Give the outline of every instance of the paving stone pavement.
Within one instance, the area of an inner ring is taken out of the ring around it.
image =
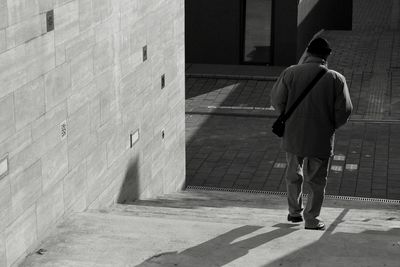
[[[268,118],[229,116],[209,116],[191,114],[186,116],[187,128],[187,185],[200,186],[275,191],[285,191],[284,175],[286,166],[285,153],[280,148],[280,140],[270,130],[274,119]],[[357,122],[352,122],[337,132],[336,138],[335,155],[331,161],[327,190],[327,194],[335,195],[396,199],[400,199],[400,124],[380,124]]]
[[[341,72],[346,76],[354,107],[351,122],[337,132],[335,156],[332,160],[328,179],[327,194],[337,195],[380,198],[400,199],[400,67],[399,0],[354,0],[354,22],[352,31],[327,31],[322,34],[331,42],[334,52],[329,61],[329,67]],[[269,73],[265,74],[266,79],[256,79],[261,75],[258,71],[256,76],[233,76],[225,77],[220,75],[188,76],[186,83],[187,161],[187,185],[194,185],[275,191],[285,191],[284,173],[285,169],[285,154],[280,148],[280,141],[270,131],[273,118],[277,115],[270,105],[269,94],[274,82]]]

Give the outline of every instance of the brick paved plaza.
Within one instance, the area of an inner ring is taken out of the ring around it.
[[[326,31],[322,34],[330,41],[334,51],[328,62],[331,69],[337,70],[345,75],[349,86],[354,108],[350,122],[336,133],[335,156],[331,162],[328,180],[327,193],[334,195],[400,199],[400,59],[399,2],[392,1],[354,0],[354,25],[352,31]],[[270,107],[269,94],[278,73],[276,69],[263,68],[255,69],[243,68],[247,75],[230,74],[217,69],[212,71],[203,65],[203,75],[200,66],[188,66],[186,83],[187,185],[248,189],[272,191],[284,191],[285,153],[280,150],[279,139],[272,134],[270,130],[276,114]],[[265,71],[264,75],[260,75],[260,70]]]

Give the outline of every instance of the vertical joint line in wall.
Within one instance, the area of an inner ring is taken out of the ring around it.
[[[386,198],[390,197],[388,196],[389,190],[388,191],[389,185],[389,173],[390,151],[391,133],[392,129],[392,125],[390,124],[387,126],[389,127],[388,132],[387,152],[387,160],[386,171],[387,169],[386,176]]]
[[[93,79],[95,79],[95,57],[94,59],[95,55],[95,49],[96,43],[91,49],[92,66]]]
[[[35,243],[37,243],[39,240],[38,223],[37,208],[37,201],[33,204],[35,207],[35,218],[36,224],[35,222],[36,234],[36,239]]]
[[[85,159],[85,173],[86,179],[84,179],[85,183],[85,190],[84,194],[86,205],[85,210],[88,206],[88,204],[86,200],[87,200],[88,186],[88,171],[87,156]]]
[[[391,69],[390,69],[388,73],[388,82],[389,80],[388,84],[389,98],[390,99],[388,104],[388,116],[391,117],[392,115],[392,107],[391,102],[390,100],[392,99],[393,93],[393,88],[392,83],[393,85],[392,79],[393,77]],[[393,52],[393,48],[392,46],[392,50]]]
[[[15,91],[12,92],[13,109],[13,120],[15,132],[17,132],[16,114],[16,102]],[[31,140],[33,140],[32,131],[33,130],[30,130],[30,136]],[[31,124],[29,124],[30,128],[31,129]],[[18,91],[18,88],[17,89]]]
[[[66,118],[65,122],[66,120],[67,130],[66,141],[67,145],[67,149],[68,151],[69,143],[69,133],[68,135],[69,127],[69,116],[68,103],[67,99],[64,100],[66,107]],[[69,171],[70,165],[70,161],[67,156],[67,163],[68,173]],[[63,189],[64,191],[64,188]]]
[[[47,113],[48,112],[47,108],[46,99],[46,84],[45,75],[49,73],[50,71],[42,75],[43,79],[43,95],[44,109],[44,113],[43,115]],[[55,55],[54,53],[54,57],[55,59]],[[55,67],[56,69],[56,66]]]
[[[4,255],[8,255],[7,252],[7,247],[5,243],[7,242],[4,240]],[[12,190],[11,186],[11,182],[9,181],[8,183],[10,192],[13,192],[10,190]],[[12,264],[8,265],[7,258],[8,257],[5,257],[6,265],[6,266],[10,266]]]
[[[57,66],[57,47],[55,39],[55,28],[54,28],[53,32],[53,36],[54,52],[54,65],[56,69]]]
[[[375,162],[376,149],[377,141],[377,135],[375,135],[374,140],[374,144],[373,159],[372,170],[371,185],[371,189],[370,193],[372,197],[373,186],[374,182],[374,178]]]
[[[393,58],[395,39],[395,31],[392,30],[391,35],[392,33],[392,39],[390,44],[391,44],[390,62],[389,65],[389,72],[390,72],[393,66]]]

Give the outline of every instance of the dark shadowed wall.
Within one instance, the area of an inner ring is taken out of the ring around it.
[[[297,38],[297,56],[300,57],[309,41],[313,35],[322,29],[329,30],[352,30],[352,14],[353,0],[299,0],[298,9],[298,19],[297,23],[298,27]]]
[[[240,21],[241,17],[240,4],[240,0],[185,0],[185,19],[186,27],[185,25],[186,55],[186,62],[196,63],[231,64],[239,64],[240,58]]]
[[[241,34],[242,14],[245,0],[185,0],[185,19],[186,63],[233,64],[241,64]],[[272,47],[272,65],[285,66],[296,63],[313,35],[322,29],[329,30],[352,30],[352,14],[353,0],[275,0],[273,4]]]
[[[275,0],[273,6],[274,4],[273,13],[273,31],[272,35],[273,43],[273,65],[284,66],[292,64],[296,61],[297,33],[297,4],[298,0],[287,0],[283,1],[279,0]]]

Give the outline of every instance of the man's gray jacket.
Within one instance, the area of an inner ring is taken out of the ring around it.
[[[344,76],[334,70],[329,70],[311,90],[296,109],[286,123],[285,133],[282,140],[282,146],[285,151],[299,156],[308,157],[315,157],[326,158],[333,155],[334,139],[335,130],[347,122],[353,108],[350,97],[348,88]],[[289,108],[322,68],[326,67],[323,59],[316,57],[308,57],[302,64],[291,66],[284,70],[273,87],[271,94],[271,104],[278,112],[287,111]]]

